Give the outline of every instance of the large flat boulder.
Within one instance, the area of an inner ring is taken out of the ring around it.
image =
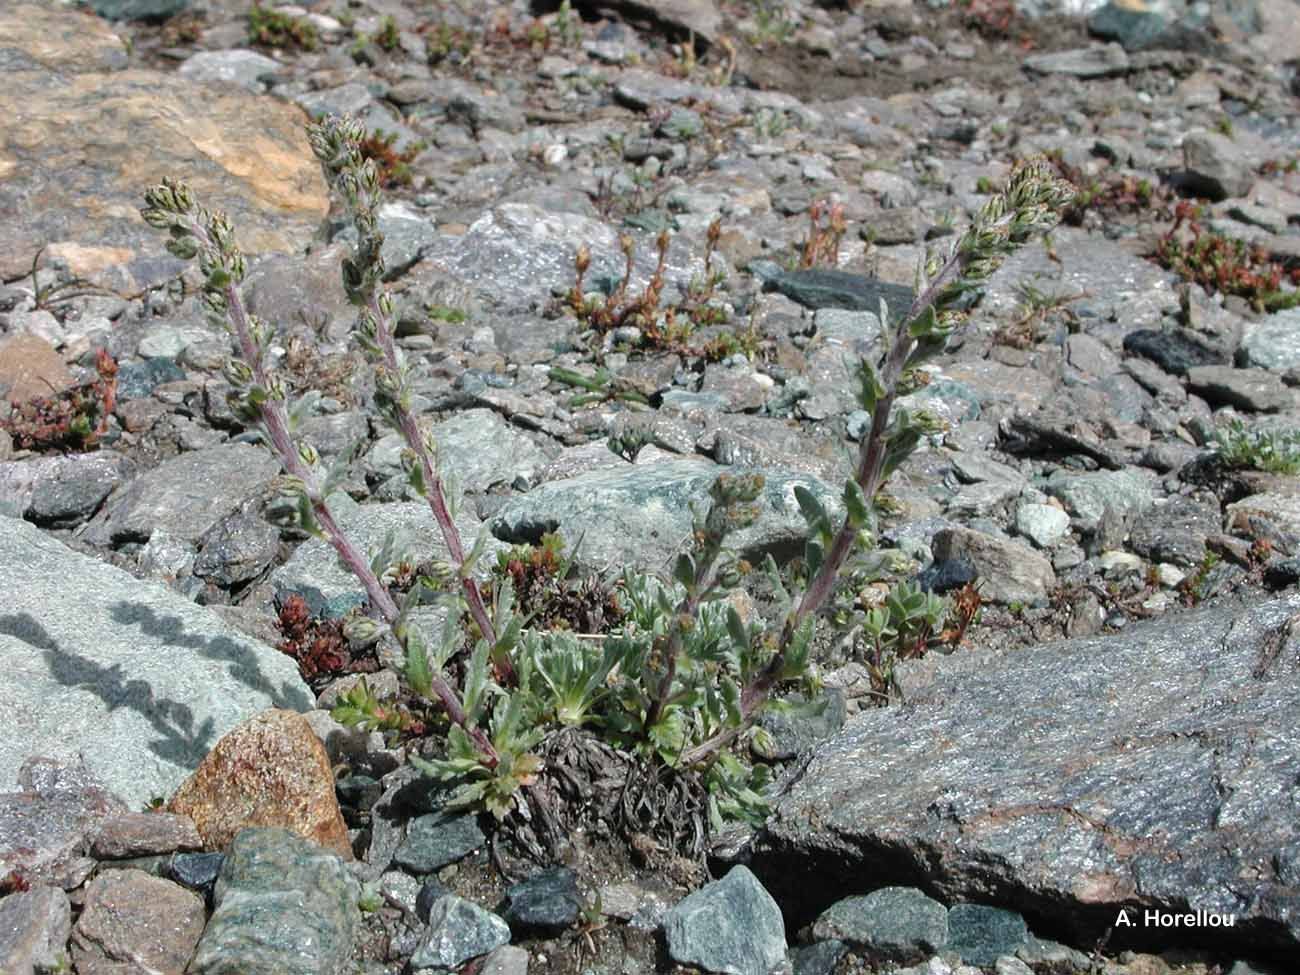
[[[247,718],[270,707],[306,711],[314,703],[291,658],[238,632],[210,611],[155,583],[142,581],[117,568],[75,552],[28,523],[0,515],[0,657],[4,662],[0,685],[0,792],[12,786],[21,763],[33,753],[74,761],[78,755],[109,791],[137,809],[155,796],[167,796],[190,774],[222,735]]]
[[[1300,823],[1296,775],[1300,762],[1300,594],[1243,609],[1206,610],[1151,622],[1121,635],[1065,641],[1004,653],[966,651],[947,659],[932,682],[912,689],[905,706],[862,713],[826,744],[774,813],[752,867],[775,892],[788,893],[786,923],[799,924],[842,896],[895,884],[920,886],[946,901],[998,902],[1089,942],[1116,924],[1122,908],[1133,925],[1116,927],[1109,946],[1184,944],[1199,937],[1223,951],[1270,952],[1300,958]],[[1143,924],[1146,909],[1234,916],[1233,927],[1170,928]]]

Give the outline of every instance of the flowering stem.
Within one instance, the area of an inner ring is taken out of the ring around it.
[[[1007,255],[1036,235],[1051,230],[1064,206],[1074,198],[1074,187],[1052,175],[1043,162],[1030,162],[1015,169],[1006,189],[987,204],[941,265],[932,274],[896,327],[878,375],[881,389],[871,408],[871,429],[861,445],[854,477],[865,498],[871,499],[882,486],[889,439],[887,432],[900,381],[919,351],[922,317],[931,309],[943,313],[968,289],[989,276]],[[682,763],[689,765],[709,759],[749,727],[787,666],[787,655],[802,624],[826,604],[843,567],[855,545],[858,529],[847,514],[818,570],[796,606],[786,618],[776,654],[740,694],[741,721],[682,754]],[[952,332],[935,329],[926,338],[947,338]]]
[[[465,563],[465,550],[458,530],[452,518],[447,504],[443,482],[427,449],[415,414],[400,396],[393,404],[394,419],[408,446],[415,452],[422,469],[427,499],[448,550],[451,560],[459,570]],[[505,653],[495,653],[497,634],[476,582],[471,576],[462,574],[461,583],[470,613],[484,638],[494,645],[494,665],[501,680],[514,683],[514,667]],[[397,360],[390,319],[373,292],[368,301],[368,309],[376,324],[374,339],[382,355],[385,367],[395,376],[401,369]]]
[[[192,205],[170,213],[176,224],[201,246],[205,261],[225,272],[219,292],[242,359],[256,385],[268,395],[256,404],[265,431],[286,473],[300,483],[319,527],[346,566],[363,585],[371,604],[390,626],[405,650],[405,639],[393,626],[400,620],[400,608],[350,538],[341,530],[321,492],[319,481],[294,444],[285,407],[283,387],[268,370],[237,282],[243,271],[234,271],[233,266],[242,267],[242,258],[207,225],[206,212]],[[429,687],[453,723],[463,728],[479,750],[487,767],[494,767],[500,759],[485,731],[471,724],[459,697],[440,674],[431,674]],[[232,267],[220,267],[224,260]]]

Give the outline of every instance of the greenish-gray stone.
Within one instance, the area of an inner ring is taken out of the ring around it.
[[[999,957],[1014,954],[1026,941],[1028,930],[1024,918],[1016,912],[986,905],[964,903],[955,905],[948,912],[949,939],[946,950],[957,953],[968,965],[993,966]]]
[[[843,271],[832,269],[814,268],[790,272],[781,272],[766,278],[764,290],[775,290],[806,307],[816,309],[833,308],[878,312],[882,297],[893,314],[900,314],[910,307],[915,295],[910,288]]]
[[[347,970],[360,919],[358,905],[360,887],[337,856],[327,852],[292,831],[278,827],[242,829],[232,841],[214,890],[214,911],[187,971],[192,975],[339,975]]]

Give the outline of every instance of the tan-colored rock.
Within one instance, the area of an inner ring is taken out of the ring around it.
[[[328,210],[328,190],[305,137],[306,115],[297,107],[270,97],[194,83],[174,74],[127,68],[125,45],[106,21],[57,6],[0,5],[0,42],[11,53],[0,94],[0,115],[14,121],[0,129],[0,211],[8,215],[0,225],[0,279],[14,279],[29,271],[36,248],[46,246],[46,261],[61,259],[74,274],[126,294],[171,277],[182,265],[164,251],[164,236],[145,225],[139,213],[145,188],[168,176],[189,182],[205,206],[228,212],[246,253],[297,252],[310,238]]]
[[[0,341],[0,397],[7,401],[26,402],[37,397],[49,397],[73,384],[74,378],[67,368],[61,356],[45,339],[25,332]]]
[[[283,826],[350,861],[353,855],[335,792],[333,776],[326,751],[306,720],[296,712],[274,709],[260,713],[224,735],[167,804],[168,811],[191,817],[203,838],[206,850],[223,850],[241,828],[256,826]]]

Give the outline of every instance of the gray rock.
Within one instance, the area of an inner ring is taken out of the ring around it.
[[[253,92],[260,92],[264,89],[263,78],[278,73],[282,67],[279,62],[255,51],[242,49],[214,51],[200,51],[186,59],[177,70],[179,74],[197,82],[241,87]]]
[[[836,342],[851,351],[868,347],[880,337],[881,324],[877,309],[866,311],[837,308],[819,308],[814,315],[814,323],[818,337]],[[907,310],[894,309],[894,314],[901,314]]]
[[[1139,7],[1113,2],[1106,3],[1088,15],[1087,24],[1090,33],[1100,38],[1119,42],[1126,51],[1136,51],[1151,47],[1165,37],[1174,18],[1186,12],[1186,5],[1180,0],[1158,0],[1158,2]]]
[[[1007,604],[1019,602],[1031,605],[1043,605],[1056,582],[1055,573],[1050,562],[1041,555],[1021,543],[961,527],[941,528],[935,535],[931,544],[936,564],[960,559],[973,566],[982,581],[980,591],[986,601]]]
[[[530,956],[526,949],[511,945],[502,945],[489,953],[484,960],[479,975],[527,975],[528,971]]]
[[[251,715],[270,707],[307,711],[314,702],[290,658],[247,637],[206,610],[156,584],[141,581],[98,560],[73,552],[26,523],[0,516],[0,589],[6,596],[0,618],[0,654],[6,661],[0,692],[7,703],[0,743],[0,782],[12,776],[33,746],[54,757],[84,756],[89,769],[115,793],[137,808],[156,796],[170,794],[197,765],[221,735]]]
[[[706,366],[701,386],[700,396],[721,396],[722,408],[730,412],[753,412],[759,410],[773,393],[775,385],[773,380],[747,366],[734,366],[721,363],[711,363]]]
[[[1059,641],[1035,647],[1032,653],[973,653],[952,655],[932,682],[909,693],[907,708],[862,712],[826,745],[779,805],[754,852],[753,869],[804,907],[804,917],[859,885],[865,870],[881,880],[908,884],[923,875],[939,896],[956,901],[996,891],[1026,913],[1049,915],[1075,930],[1083,943],[1113,924],[1117,910],[1138,896],[1153,909],[1234,913],[1236,926],[1216,929],[1216,951],[1295,953],[1300,946],[1300,889],[1268,871],[1251,870],[1300,838],[1300,828],[1288,807],[1300,746],[1293,709],[1300,685],[1291,621],[1300,610],[1300,595],[1238,609],[1198,611],[1133,626],[1120,636]],[[818,896],[810,896],[807,879],[816,877]]]
[[[1089,378],[1108,376],[1119,368],[1119,358],[1103,343],[1093,336],[1083,333],[1076,333],[1068,336],[1066,340],[1066,354],[1068,363]]]
[[[1247,325],[1237,356],[1237,364],[1242,367],[1265,369],[1281,373],[1300,365],[1300,308],[1292,308],[1266,317],[1255,323]]]
[[[457,477],[463,489],[480,492],[500,483],[508,484],[521,477],[530,482],[538,480],[538,472],[547,464],[547,457],[537,445],[490,409],[473,409],[460,412],[430,429],[437,444],[440,469]],[[366,459],[380,477],[403,476],[400,464],[400,453],[406,442],[399,434],[393,432],[376,443]]]
[[[90,5],[96,14],[109,21],[133,21],[162,22],[186,10],[189,5],[189,0],[92,0]]]
[[[644,110],[657,103],[666,102],[670,103],[698,97],[701,91],[701,86],[684,81],[664,77],[660,74],[642,69],[629,69],[620,73],[612,93],[620,103],[637,110]]]
[[[986,283],[981,310],[1002,319],[1019,315],[1023,300],[1022,284],[1026,281],[1050,281],[1053,295],[1086,296],[1087,309],[1097,318],[1122,323],[1125,330],[1160,326],[1167,310],[1178,305],[1172,285],[1176,276],[1126,250],[1120,243],[1064,225],[1053,231],[1051,257],[1041,242],[1030,243],[1009,257]],[[1110,336],[1091,332],[1103,340]]]
[[[27,975],[56,970],[60,958],[66,959],[66,946],[71,930],[71,907],[66,893],[59,888],[38,884],[25,891],[14,892],[0,900],[0,970],[15,975]]]
[[[1247,195],[1254,181],[1256,161],[1249,153],[1227,136],[1219,133],[1200,130],[1188,133],[1183,141],[1184,164],[1191,191],[1217,201]]]
[[[33,884],[47,884],[70,890],[84,882],[96,865],[86,854],[92,836],[104,820],[128,811],[124,803],[104,789],[79,757],[66,761],[36,756],[22,762],[17,775],[19,791],[0,794],[0,871],[6,876],[15,871]]]
[[[381,251],[385,270],[384,277],[389,281],[397,279],[422,259],[424,254],[438,236],[436,228],[431,220],[406,203],[386,203],[378,211],[379,232],[384,236]],[[349,225],[335,237],[335,241],[353,247],[357,239],[355,227]]]
[[[320,118],[330,114],[349,114],[361,121],[368,133],[379,130],[396,137],[392,145],[394,151],[402,153],[420,140],[419,135],[403,123],[393,111],[374,97],[366,85],[359,82],[350,82],[333,88],[303,92],[292,99],[313,118]]]
[[[559,530],[568,540],[584,539],[579,558],[591,566],[625,565],[647,571],[666,571],[688,540],[692,530],[691,503],[707,508],[709,488],[725,468],[703,461],[672,460],[646,466],[630,465],[547,483],[507,503],[491,522],[495,536],[509,540],[536,540],[543,532]],[[728,547],[755,560],[770,551],[780,560],[800,549],[807,530],[794,495],[794,487],[801,484],[819,498],[834,518],[840,509],[840,492],[809,475],[767,469],[765,487],[758,500],[760,515],[755,525],[728,537]]]
[[[879,314],[881,299],[885,300],[893,316],[905,314],[915,296],[910,288],[841,270],[820,268],[792,271],[775,268],[763,275],[765,290],[777,291],[806,307],[816,309],[844,309]]]
[[[393,859],[395,863],[417,874],[432,873],[444,866],[459,861],[484,845],[487,839],[478,825],[476,815],[436,812],[414,818],[408,826],[405,839],[397,849]]]
[[[134,465],[124,456],[108,449],[92,453],[40,457],[0,463],[0,511],[13,517],[21,517],[40,525],[62,527],[78,524],[93,515],[105,498],[134,471]]]
[[[1023,503],[1016,510],[1015,527],[1017,532],[1030,540],[1039,548],[1050,548],[1063,539],[1069,531],[1070,523],[1069,515],[1062,509],[1053,505],[1033,503]]]
[[[192,568],[194,574],[224,588],[255,578],[269,566],[277,554],[280,542],[279,530],[252,514],[240,513],[228,517],[210,529],[199,541],[199,550]]]
[[[383,545],[389,532],[393,532],[397,553],[406,553],[418,563],[433,558],[445,560],[450,556],[428,502],[401,502],[359,505],[341,491],[329,497],[329,506],[341,529],[368,558]],[[340,561],[333,547],[326,541],[313,538],[299,546],[285,563],[272,572],[270,580],[279,598],[294,592],[304,598],[313,614],[334,618],[343,617],[351,608],[363,605],[367,598],[361,583]],[[480,524],[471,513],[462,509],[455,520],[465,552],[469,553],[481,529]],[[491,562],[492,555],[505,547],[489,540],[487,555],[480,568]]]
[[[835,938],[877,957],[899,961],[914,961],[944,949],[949,939],[948,909],[914,887],[884,887],[864,896],[849,897],[834,904],[820,915],[813,927],[814,937]]]
[[[1043,486],[1044,490],[1061,501],[1070,516],[1072,527],[1083,535],[1090,552],[1118,547],[1138,518],[1154,504],[1153,485],[1135,469],[1078,473],[1061,470],[1053,474]]]
[[[338,243],[314,251],[306,256],[279,254],[268,255],[250,266],[244,284],[244,293],[249,312],[282,329],[290,323],[307,322],[317,332],[331,339],[338,339],[349,334],[357,321],[357,309],[348,300],[342,286],[340,264],[350,251],[346,245]]]
[[[967,964],[986,966],[995,964],[1000,956],[1013,956],[1025,944],[1028,932],[1024,918],[1015,912],[983,904],[962,903],[953,905],[948,912],[949,937],[946,950],[956,953]]]
[[[89,524],[85,539],[93,543],[110,544],[147,541],[157,529],[194,544],[210,528],[267,485],[281,470],[279,462],[268,450],[236,442],[179,455],[134,478],[108,500],[103,510]]]
[[[1226,362],[1222,352],[1196,334],[1184,329],[1160,329],[1142,328],[1128,333],[1123,339],[1123,347],[1126,352],[1149,359],[1166,372],[1175,375],[1183,375],[1196,366],[1214,365]]]
[[[489,294],[499,302],[502,309],[528,311],[550,300],[553,289],[570,289],[575,281],[574,258],[580,243],[589,246],[592,264],[585,280],[590,288],[603,281],[611,283],[622,279],[625,262],[615,230],[605,221],[578,214],[549,212],[532,203],[502,203],[474,221],[464,234],[439,236],[425,253],[426,260],[434,261],[465,282]],[[687,283],[693,275],[703,272],[703,261],[686,242],[675,238],[669,250],[665,276],[669,282]],[[636,249],[631,294],[641,293],[654,271],[658,256],[650,239]],[[664,290],[667,301],[672,287]]]
[[[1024,67],[1039,74],[1058,74],[1079,78],[1095,78],[1115,76],[1127,73],[1130,69],[1129,59],[1123,47],[1118,42],[1104,45],[1095,45],[1088,48],[1032,55],[1024,59]]]
[[[361,887],[338,858],[285,828],[251,828],[240,831],[231,843],[214,891],[214,910],[187,971],[193,975],[339,975],[350,970],[349,959],[361,921],[357,904]]]
[[[1187,388],[1201,396],[1212,405],[1225,405],[1255,412],[1276,412],[1289,409],[1295,404],[1295,396],[1277,374],[1261,369],[1238,369],[1227,366],[1206,365],[1193,367],[1187,371]]]
[[[579,909],[585,904],[577,886],[577,875],[567,867],[556,867],[540,871],[508,888],[506,894],[508,905],[505,911],[505,918],[512,927],[557,932],[572,925],[577,920]]]
[[[413,968],[456,969],[471,958],[485,954],[510,942],[510,931],[505,921],[475,904],[454,895],[447,895],[432,904],[428,925],[423,932],[410,962]]]
[[[713,0],[656,0],[652,3],[645,0],[608,0],[609,7],[620,11],[631,20],[648,19],[671,36],[692,34],[708,45],[713,43],[721,26],[721,15]]]
[[[126,363],[118,369],[116,392],[119,402],[149,398],[160,384],[186,379],[184,371],[174,359],[159,357],[142,361]]]
[[[696,965],[708,971],[730,975],[766,975],[785,958],[787,944],[780,908],[746,866],[735,866],[720,880],[710,883],[686,896],[668,912],[663,924],[670,957],[679,964]]]
[[[792,963],[793,975],[831,975],[840,958],[848,951],[848,945],[837,939],[826,939],[803,947],[792,949],[790,953]]]
[[[1149,510],[1134,524],[1128,544],[1132,551],[1153,562],[1166,562],[1185,567],[1200,565],[1206,554],[1206,539],[1219,531],[1222,522],[1218,504],[1202,502],[1187,498],[1172,498],[1168,503]]]

